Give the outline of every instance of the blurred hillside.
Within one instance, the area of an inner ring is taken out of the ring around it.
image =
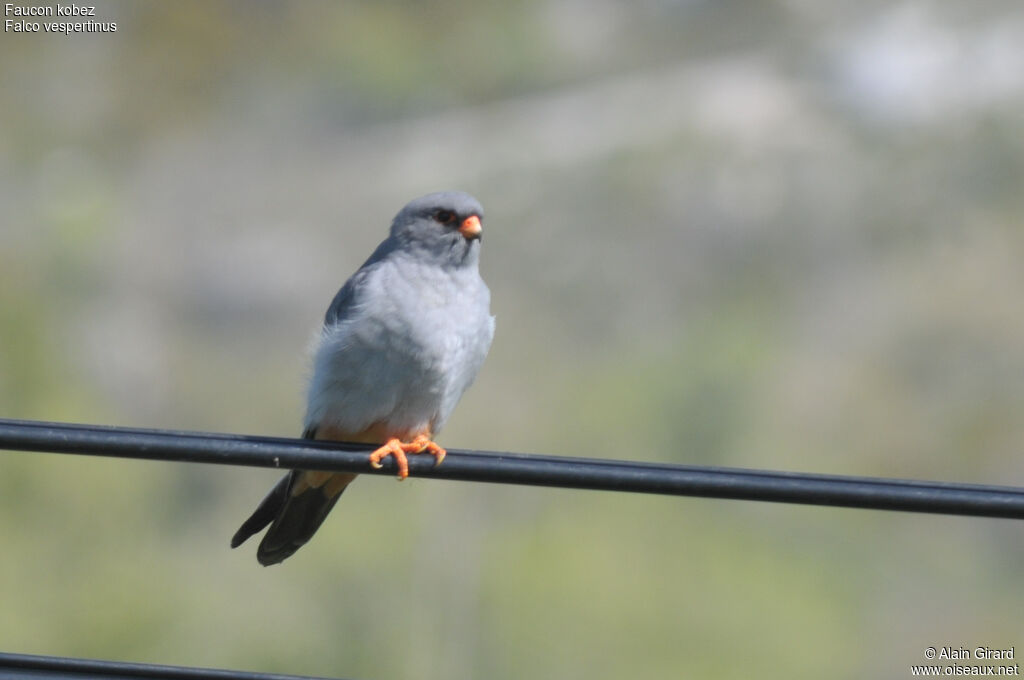
[[[333,293],[383,236],[391,217],[411,197],[446,187],[471,191],[486,207],[483,265],[499,327],[490,358],[439,441],[456,447],[1024,485],[1024,191],[1024,9],[1017,2],[646,2],[372,3],[118,0],[97,4],[96,21],[117,21],[117,33],[0,35],[0,416],[289,436],[299,434],[308,343]],[[251,546],[228,550],[229,537],[277,476],[263,471],[0,452],[0,650],[363,678],[904,677],[929,645],[1024,647],[1024,535],[1010,522],[433,482],[360,479],[312,543],[278,569],[259,568]]]

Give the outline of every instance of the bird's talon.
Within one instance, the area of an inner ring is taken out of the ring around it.
[[[398,478],[401,482],[409,476],[407,453],[414,454],[426,452],[435,457],[435,466],[442,462],[446,454],[444,449],[432,441],[425,435],[418,435],[412,442],[404,443],[394,437],[370,454],[369,461],[372,468],[379,469],[383,467],[381,460],[390,455],[394,457],[398,470]]]

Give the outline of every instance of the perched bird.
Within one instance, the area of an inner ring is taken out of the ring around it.
[[[394,218],[388,236],[341,288],[328,308],[314,356],[303,438],[379,444],[368,460],[377,469],[388,455],[395,457],[401,480],[409,475],[406,454],[427,452],[440,464],[446,452],[433,441],[482,365],[493,338],[494,318],[489,312],[490,293],[479,272],[482,208],[477,200],[464,192],[433,193],[409,202]],[[356,474],[294,469],[276,485],[231,539],[232,549],[269,524],[256,554],[263,566],[282,562],[310,539]]]

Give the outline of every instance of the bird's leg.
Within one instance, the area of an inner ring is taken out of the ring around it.
[[[419,434],[411,442],[403,443],[397,438],[392,438],[373,452],[370,456],[370,462],[371,466],[378,469],[382,467],[381,460],[389,455],[394,456],[398,470],[398,480],[403,480],[408,477],[408,461],[405,454],[409,453],[416,454],[425,452],[434,456],[436,460],[435,465],[440,464],[446,455],[446,451],[434,442],[425,434]]]

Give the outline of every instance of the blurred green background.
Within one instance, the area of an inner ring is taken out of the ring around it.
[[[116,21],[117,33],[0,35],[0,416],[289,436],[299,434],[308,343],[336,289],[370,252],[406,199],[437,189],[458,188],[477,194],[487,209],[483,263],[499,325],[491,356],[439,441],[452,447],[1024,485],[1024,11],[1019,2],[595,1],[391,3],[98,0],[95,21]],[[278,476],[269,471],[0,452],[0,650],[361,678],[906,677],[927,646],[1024,647],[1024,532],[1014,522],[706,500],[375,478],[355,483],[313,542],[279,568],[259,568],[252,543],[229,551],[228,539]]]

